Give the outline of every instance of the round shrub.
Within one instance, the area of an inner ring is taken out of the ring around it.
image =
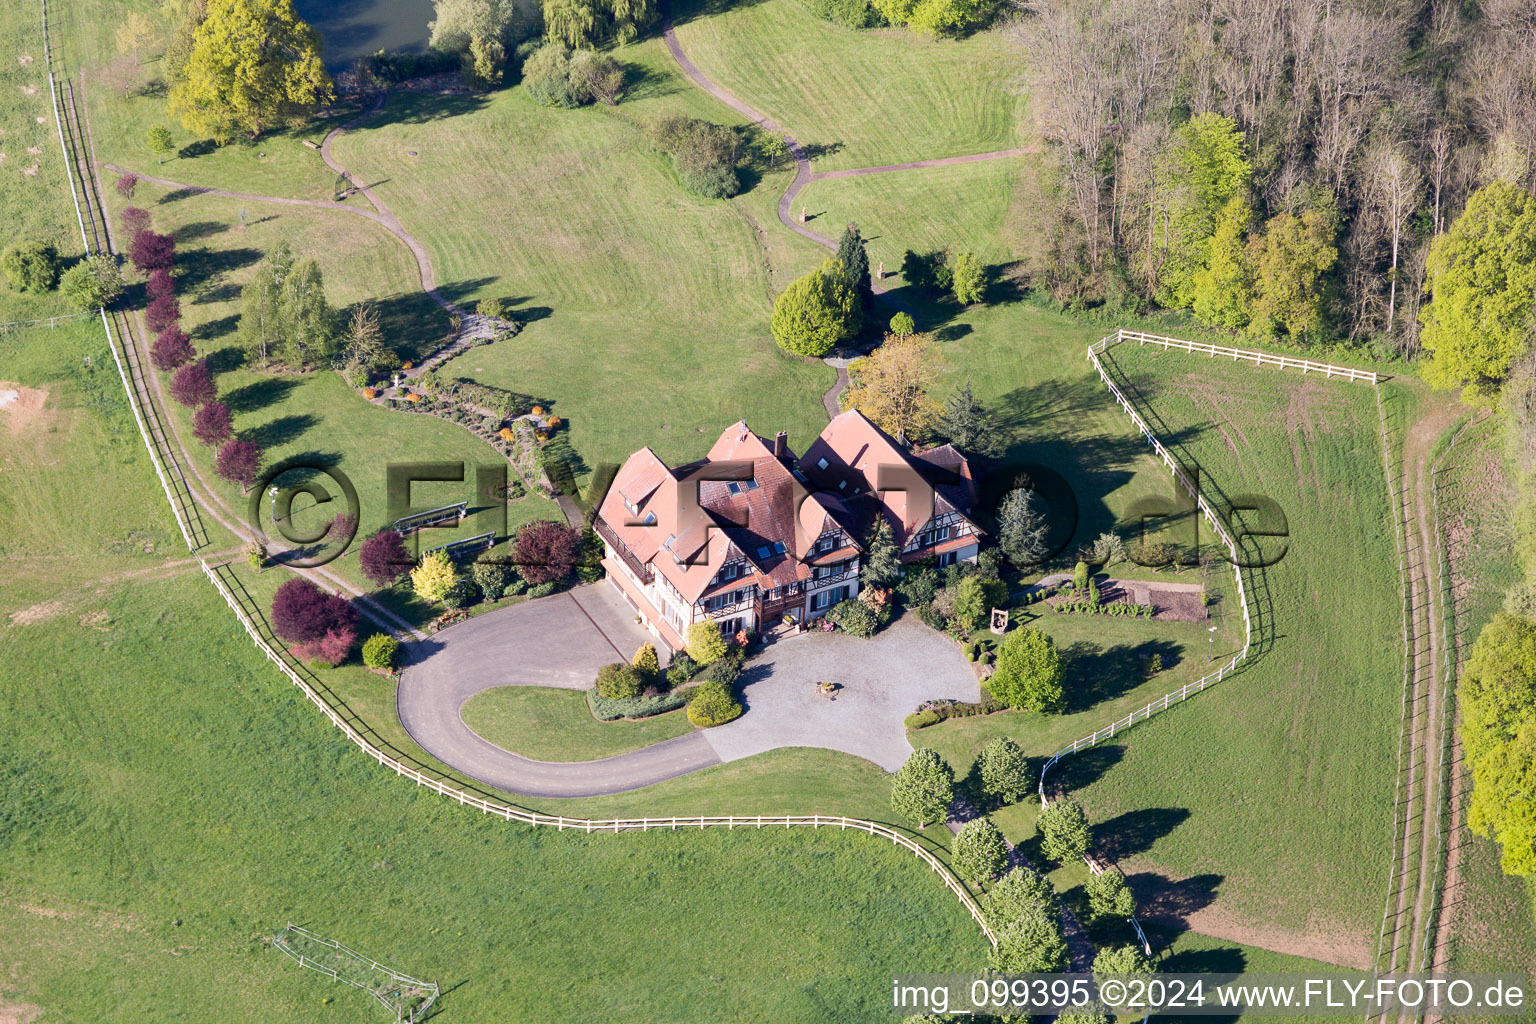
[[[503,596],[507,583],[514,576],[509,565],[499,562],[476,562],[471,567],[471,578],[488,601],[494,601]]]
[[[450,610],[463,608],[475,602],[480,596],[480,590],[472,580],[461,577],[448,587],[442,598],[442,603]]]
[[[674,655],[666,672],[666,678],[669,685],[675,688],[691,680],[699,672],[699,667],[692,657],[685,652],[680,652]]]
[[[548,42],[532,54],[523,65],[523,85],[525,90],[535,101],[547,106],[571,108],[581,105],[582,100],[578,86],[572,81],[570,49],[558,42]]]
[[[723,655],[704,668],[700,676],[707,681],[719,682],[728,686],[734,685],[741,673],[744,654],[740,647],[731,645]]]
[[[720,199],[732,197],[740,191],[740,181],[733,167],[721,165],[713,165],[703,168],[679,170],[679,181],[684,189],[694,194],[705,198]]]
[[[636,698],[641,694],[644,684],[638,672],[631,666],[621,662],[616,662],[603,666],[598,672],[595,682],[595,687],[599,696],[612,700]]]
[[[691,723],[700,727],[713,727],[733,720],[742,714],[743,708],[727,684],[714,680],[708,680],[697,687],[688,705],[687,716]]]
[[[22,240],[10,244],[0,255],[0,267],[12,288],[23,292],[44,293],[53,288],[59,277],[58,255],[52,246],[35,240]]]
[[[904,720],[905,727],[909,729],[920,729],[939,722],[942,718],[937,712],[931,709],[926,709],[906,716]]]
[[[364,664],[370,668],[387,670],[392,668],[399,649],[399,641],[393,636],[383,633],[377,633],[368,638],[362,646],[362,656]]]

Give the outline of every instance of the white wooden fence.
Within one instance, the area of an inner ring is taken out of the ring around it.
[[[80,312],[30,320],[0,323],[0,334],[45,325],[51,329],[56,327],[58,323],[71,321],[96,315],[96,310],[85,310]]]
[[[1165,350],[1177,349],[1195,354],[1253,362],[1257,366],[1269,365],[1284,369],[1299,369],[1304,373],[1321,373],[1330,378],[1339,377],[1349,380],[1377,384],[1382,377],[1374,372],[1298,358],[1162,336],[1121,328],[1114,337],[1101,340],[1090,351],[1096,350],[1100,353],[1112,345],[1134,341],[1140,345],[1157,345]]]
[[[974,897],[952,871],[930,851],[904,834],[877,822],[841,816],[817,815],[702,816],[647,818],[589,819],[539,813],[481,797],[408,766],[374,746],[266,641],[239,601],[214,569],[200,559],[203,571],[229,605],[256,646],[352,742],[375,761],[399,775],[483,813],[524,824],[587,832],[647,831],[657,829],[800,827],[850,829],[889,840],[894,844],[906,848],[930,867],[964,906],[994,946],[997,939]]]

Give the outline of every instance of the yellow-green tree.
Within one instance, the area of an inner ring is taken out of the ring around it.
[[[1270,220],[1253,259],[1255,296],[1250,313],[1250,332],[1257,334],[1272,333],[1281,327],[1294,339],[1318,332],[1324,321],[1326,275],[1338,261],[1333,218],[1318,211],[1305,211],[1300,216],[1285,211]]]
[[[170,104],[188,130],[224,143],[238,130],[257,137],[270,128],[302,116],[333,97],[333,85],[321,62],[321,42],[317,33],[297,16],[290,0],[209,0],[206,17],[197,28],[181,79],[171,87]]]
[[[1497,614],[1475,641],[1458,685],[1458,699],[1463,715],[1462,736],[1466,759],[1472,768],[1473,788],[1467,823],[1475,833],[1497,840],[1503,848],[1502,867],[1508,875],[1536,875],[1536,624],[1508,614]]]
[[[936,425],[943,411],[929,394],[942,375],[946,361],[927,334],[913,334],[903,337],[892,334],[868,356],[854,361],[849,367],[851,384],[843,399],[844,408],[857,410],[903,443],[924,436]]]
[[[647,641],[638,648],[631,662],[631,667],[643,675],[647,682],[653,681],[660,671],[658,654],[655,647],[651,642]]]
[[[1532,336],[1533,301],[1536,297],[1536,199],[1509,182],[1494,181],[1474,193],[1461,216],[1432,244],[1428,258],[1426,288],[1432,299],[1421,309],[1422,345],[1430,355],[1423,368],[1424,379],[1436,387],[1462,387],[1465,399],[1480,403],[1495,396],[1514,359],[1528,347]]]
[[[817,269],[795,280],[775,300],[771,323],[772,333],[780,346],[793,353],[819,358],[827,354],[836,343],[852,336],[860,323],[859,298],[848,282],[840,263],[830,257]]]
[[[1192,302],[1195,315],[1207,324],[1233,329],[1248,325],[1253,297],[1253,275],[1248,250],[1247,233],[1252,211],[1246,196],[1238,195],[1230,199],[1223,208],[1210,241],[1207,264],[1196,274],[1193,285]]]
[[[424,600],[435,603],[442,600],[448,591],[458,581],[458,572],[444,551],[428,553],[419,564],[410,571],[414,592]]]

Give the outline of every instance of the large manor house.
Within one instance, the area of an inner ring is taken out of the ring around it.
[[[620,469],[599,510],[594,527],[604,543],[606,576],[634,609],[641,622],[673,652],[683,648],[690,625],[711,620],[728,633],[805,625],[859,592],[859,568],[876,516],[885,516],[904,563],[934,558],[939,565],[976,558],[981,531],[972,518],[977,492],[967,459],[951,445],[911,453],[856,410],[835,417],[799,458],[789,449],[784,431],[769,441],[740,421],[724,430],[702,461],[669,468],[648,446],[632,454]]]

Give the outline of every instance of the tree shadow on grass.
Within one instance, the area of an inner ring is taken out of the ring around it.
[[[308,413],[281,416],[268,422],[249,428],[242,432],[245,439],[256,442],[265,449],[275,448],[291,443],[299,438],[310,428],[320,422],[318,418]]]
[[[299,380],[289,377],[265,377],[227,392],[223,397],[225,404],[234,412],[252,412],[278,403],[284,400],[290,391],[299,386]]]
[[[195,241],[228,231],[228,225],[214,221],[196,221],[178,227],[173,233],[177,245],[182,246]]]
[[[669,6],[669,14],[673,24],[685,24],[693,20],[724,13],[728,11],[753,7],[765,0],[674,0]]]
[[[1123,759],[1124,750],[1118,743],[1104,744],[1065,756],[1052,767],[1046,778],[1046,792],[1050,794],[1077,792],[1096,781]],[[1038,769],[1032,776],[1038,781],[1040,777]]]
[[[381,112],[367,122],[368,127],[379,127],[395,124],[423,124],[476,112],[489,104],[489,96],[473,94],[398,93],[390,98]]]
[[[179,255],[177,263],[184,268],[178,285],[186,292],[192,293],[221,275],[257,263],[263,256],[262,251],[254,248],[242,247],[229,249],[215,249],[201,248]]]
[[[1083,711],[1100,703],[1120,696],[1139,685],[1146,677],[1148,663],[1152,655],[1160,656],[1164,671],[1179,662],[1180,650],[1178,645],[1166,640],[1152,640],[1134,645],[1119,644],[1104,648],[1091,641],[1078,641],[1067,647],[1063,653],[1067,713]]]
[[[196,341],[206,341],[221,337],[234,331],[237,327],[239,318],[237,314],[233,314],[209,321],[199,325],[190,332],[189,336]]]
[[[245,364],[245,356],[244,351],[237,346],[225,346],[220,348],[208,351],[205,355],[210,370],[215,373],[224,373],[232,371]]]
[[[1095,845],[1098,850],[1111,860],[1118,861],[1148,851],[1157,840],[1169,834],[1190,817],[1190,812],[1183,808],[1146,808],[1126,812],[1094,826]]]
[[[625,64],[623,89],[620,95],[620,103],[663,97],[682,91],[679,77],[671,74],[660,74],[637,64]]]

